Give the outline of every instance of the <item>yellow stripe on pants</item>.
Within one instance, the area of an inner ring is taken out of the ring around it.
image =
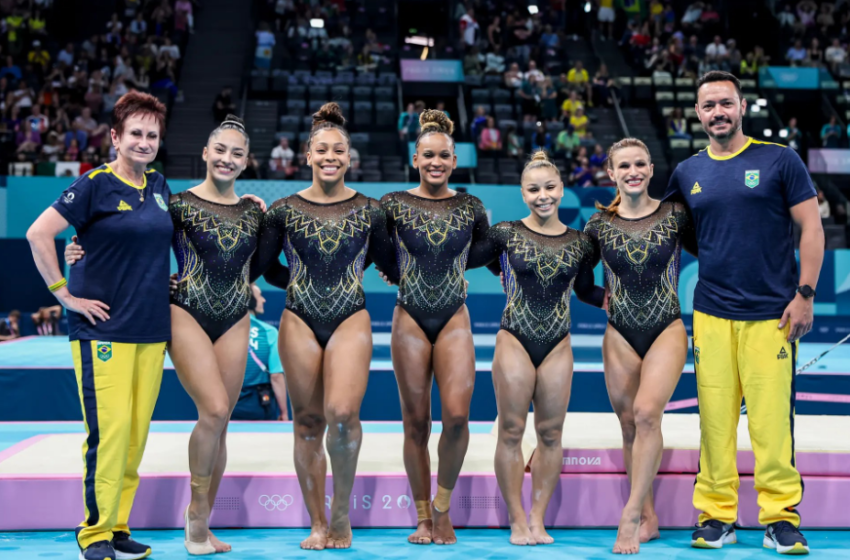
[[[794,424],[794,374],[796,365],[797,345],[786,342],[790,326],[778,329],[779,320],[753,321],[736,321],[719,318],[695,311],[693,323],[695,368],[697,381],[701,432],[699,471],[694,488],[693,504],[700,512],[699,523],[712,519],[731,524],[737,520],[739,480],[736,461],[737,433],[742,397],[746,400],[750,436],[755,457],[755,487],[758,493],[759,522],[765,525],[784,520],[799,527],[800,517],[795,508],[802,501],[803,483],[795,464],[793,428]]]
[[[138,468],[144,451],[151,418],[160,389],[166,343],[141,344],[117,343],[102,341],[71,341],[72,351],[87,437],[83,447],[84,474],[83,489],[85,519],[80,525],[78,541],[83,549],[95,542],[112,540],[113,531],[123,531],[129,533],[128,520],[139,481]]]

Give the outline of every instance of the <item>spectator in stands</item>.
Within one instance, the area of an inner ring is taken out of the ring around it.
[[[289,179],[293,177],[297,169],[294,164],[295,156],[294,151],[290,148],[288,138],[282,137],[279,144],[271,152],[269,163],[269,169],[277,175],[279,174],[284,178]]]
[[[523,74],[523,80],[530,80],[533,78],[535,82],[539,82],[545,79],[545,75],[537,66],[536,61],[532,60],[528,62],[528,71]]]
[[[22,74],[20,67],[15,64],[13,56],[6,56],[6,65],[0,71],[0,77],[5,76],[11,77],[14,82],[21,80]]]
[[[781,12],[776,16],[782,28],[786,28],[795,32],[802,32],[802,26],[798,26],[798,22],[790,4],[786,4]]]
[[[715,58],[719,65],[728,58],[728,51],[725,45],[723,44],[722,39],[718,34],[713,38],[713,42],[706,47],[705,51],[705,55]]]
[[[463,66],[464,74],[473,76],[482,75],[483,71],[481,56],[477,46],[471,46],[464,57]]]
[[[15,339],[20,337],[20,319],[21,313],[17,310],[12,310],[5,319],[0,320],[0,341],[6,341]]]
[[[547,77],[542,81],[539,91],[540,103],[540,114],[542,119],[546,121],[553,121],[557,119],[558,115],[558,111],[557,100],[558,94],[552,83],[551,78]]]
[[[789,48],[785,57],[791,66],[798,66],[806,61],[808,54],[807,50],[804,48],[801,40],[797,39],[792,47]]]
[[[599,23],[600,32],[600,36],[602,40],[608,39],[613,41],[613,30],[615,19],[615,12],[613,6],[613,0],[598,0],[599,7],[597,13],[597,19]]]
[[[751,51],[752,52],[748,52],[745,59],[741,61],[740,68],[740,77],[745,78],[756,76],[758,72],[758,65],[755,58],[755,53]]]
[[[492,19],[488,27],[487,32],[489,46],[492,51],[500,51],[502,44],[502,39],[501,18],[499,15],[495,15]]]
[[[532,136],[532,152],[543,149],[548,153],[550,153],[552,149],[552,142],[551,135],[547,132],[545,123],[541,122],[537,126],[536,132]]]
[[[520,71],[518,63],[512,62],[510,68],[504,75],[504,82],[507,87],[513,89],[521,87],[523,82],[523,76],[521,71]]]
[[[719,25],[720,21],[720,14],[714,8],[712,4],[707,3],[700,15],[700,25],[706,34],[713,32]]]
[[[235,103],[232,98],[232,87],[224,87],[215,99],[213,107],[213,115],[216,122],[223,122],[227,114],[235,114],[237,111]]]
[[[543,32],[540,37],[540,47],[545,50],[546,49],[557,49],[559,46],[559,38],[557,34],[553,32],[551,25],[546,25]]]
[[[587,158],[583,157],[579,157],[572,167],[572,170],[569,177],[569,182],[571,186],[586,187],[590,187],[594,186],[594,178],[588,162]]]
[[[26,154],[32,157],[40,151],[42,140],[39,132],[30,128],[23,127],[23,130],[18,131],[16,140],[17,148],[16,152],[19,154]]]
[[[175,29],[179,31],[185,31],[188,29],[189,33],[194,33],[194,28],[193,9],[191,1],[187,0],[177,0],[174,7],[175,23]]]
[[[562,119],[564,119],[568,122],[569,118],[574,114],[577,108],[585,106],[579,97],[577,90],[571,90],[569,94],[568,98],[564,100],[561,106],[561,113]]]
[[[832,72],[837,75],[839,66],[847,60],[847,52],[841,45],[841,40],[838,38],[834,38],[831,46],[826,49],[825,58],[826,62],[829,66]]]
[[[595,95],[594,99],[598,102],[609,106],[613,104],[613,100],[611,92],[613,88],[617,87],[615,80],[609,74],[608,68],[606,64],[602,62],[594,76],[592,84],[592,90]]]
[[[596,144],[594,148],[594,153],[589,157],[589,162],[592,167],[596,167],[604,170],[606,168],[607,156],[606,152],[601,144]]]
[[[740,70],[742,59],[742,54],[736,43],[735,39],[729,39],[726,44],[727,52],[727,63],[728,71],[733,72],[737,72]]]
[[[480,28],[474,16],[474,8],[470,5],[467,9],[466,13],[460,19],[460,31],[463,42],[467,47],[471,47],[476,44],[477,34]]]
[[[820,7],[820,12],[817,17],[816,23],[820,28],[821,34],[826,37],[830,35],[831,30],[835,24],[835,20],[833,14],[835,8],[834,4],[827,2],[823,2]]]
[[[29,129],[34,130],[42,134],[46,133],[49,127],[49,119],[42,113],[40,104],[33,105],[31,115],[26,118],[26,127]]]
[[[817,190],[817,198],[820,216],[822,218],[830,218],[832,214],[831,211],[830,205],[825,196],[822,190],[819,187]]]
[[[567,81],[570,88],[578,91],[584,95],[589,104],[592,94],[589,75],[587,71],[583,66],[583,62],[580,60],[576,60],[573,67],[570,70],[567,75]]]
[[[828,148],[835,148],[839,147],[841,136],[841,128],[837,123],[837,117],[833,114],[830,118],[829,122],[822,127],[820,135],[823,147]]]
[[[585,115],[583,107],[578,107],[568,121],[580,138],[586,136],[588,124],[588,117]]]
[[[10,103],[12,107],[16,107],[19,109],[29,109],[33,104],[35,95],[31,88],[27,85],[26,81],[22,80],[18,83],[18,87],[10,96]]]
[[[797,127],[797,121],[796,117],[791,117],[788,122],[788,125],[780,132],[780,136],[788,146],[798,152],[800,151],[800,145],[801,135],[800,131]]]
[[[64,151],[64,146],[59,136],[55,131],[50,131],[47,136],[48,140],[42,147],[42,161],[52,162],[54,163],[60,160]]]
[[[240,179],[251,180],[261,179],[261,167],[254,153],[249,153],[246,163],[246,167],[239,176]]]
[[[418,114],[413,103],[408,103],[406,110],[400,114],[397,127],[401,141],[411,141],[415,140],[416,131],[418,124]]]
[[[573,127],[568,124],[557,136],[555,144],[555,156],[558,158],[572,159],[573,154],[580,148],[581,139],[575,131]]]
[[[692,139],[692,135],[688,132],[687,125],[687,120],[684,118],[682,109],[679,107],[675,107],[671,115],[667,120],[667,134],[669,138],[674,138],[690,140]]]
[[[80,148],[80,141],[76,138],[71,138],[70,142],[65,151],[64,161],[77,161],[79,156]]]
[[[820,43],[816,37],[811,40],[810,46],[807,50],[807,57],[806,61],[807,65],[820,68],[824,66],[824,55],[823,51],[820,47]]]
[[[797,16],[802,26],[807,29],[815,27],[816,23],[817,9],[817,4],[810,0],[801,0],[797,5]]]
[[[517,133],[515,126],[509,125],[506,130],[506,135],[505,133],[506,140],[505,144],[506,150],[506,155],[511,158],[522,158],[524,151],[522,144],[522,141]]]
[[[443,101],[438,101],[436,105],[436,110],[442,111],[449,118],[451,118],[449,111],[445,109],[445,102]]]
[[[130,33],[137,36],[143,36],[147,34],[147,23],[144,18],[144,14],[140,11],[130,25]]]
[[[501,132],[495,125],[495,119],[490,116],[486,116],[486,123],[480,134],[478,144],[479,149],[485,153],[494,155],[502,150],[502,145]]]
[[[497,75],[505,72],[505,59],[501,52],[501,47],[497,44],[492,51],[487,53],[485,58],[486,60],[486,65],[484,71],[485,74],[493,74]]]
[[[481,132],[486,125],[488,116],[484,106],[479,105],[475,109],[475,115],[471,124],[470,129],[473,140],[477,142],[479,139]]]
[[[86,137],[86,141],[85,145],[81,145],[81,149],[85,149],[89,144],[99,150],[107,144],[103,141],[109,131],[109,126],[106,124],[99,124],[92,116],[91,108],[85,107],[79,116],[74,120],[74,127],[79,131],[85,132]]]
[[[645,58],[645,53],[652,43],[652,39],[649,28],[648,22],[642,25],[639,30],[632,34],[629,44],[633,62],[637,63]]]
[[[531,76],[528,80],[523,80],[522,85],[516,92],[520,99],[524,121],[529,122],[536,120],[538,113],[538,89],[535,77]]]
[[[688,6],[681,20],[681,23],[684,29],[694,28],[695,26],[698,30],[700,19],[704,6],[703,2],[697,1]]]

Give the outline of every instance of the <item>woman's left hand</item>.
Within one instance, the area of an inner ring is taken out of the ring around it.
[[[255,195],[251,194],[245,194],[240,198],[251,200],[260,205],[262,212],[266,212],[267,208],[266,204],[264,200]]]

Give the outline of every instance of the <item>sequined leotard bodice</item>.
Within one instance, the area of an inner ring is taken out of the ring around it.
[[[628,219],[609,212],[601,212],[593,215],[586,225],[585,231],[597,246],[604,266],[606,283],[609,290],[608,314],[610,323],[619,331],[642,359],[654,341],[667,326],[681,316],[678,294],[678,285],[681,250],[684,246],[691,252],[696,252],[693,230],[690,219],[683,205],[672,202],[662,202],[654,212],[642,218]]]
[[[363,272],[372,261],[393,281],[397,281],[393,247],[389,239],[385,217],[378,201],[358,193],[346,200],[328,204],[312,202],[296,194],[277,201],[270,207],[266,215],[260,244],[261,262],[267,262],[278,257],[282,250],[285,254],[289,269],[286,308],[301,318],[313,331],[318,342],[324,347],[337,327],[349,316],[365,308],[365,295],[362,284]]]
[[[461,306],[465,304],[466,292],[464,273],[466,269],[486,264],[469,260],[472,246],[483,241],[490,223],[480,199],[465,193],[459,193],[449,198],[429,199],[406,192],[394,192],[384,196],[381,201],[387,216],[388,227],[396,248],[399,276],[398,304],[415,320],[432,344],[436,342],[439,333]]]
[[[174,226],[173,247],[178,265],[178,288],[171,301],[191,314],[214,342],[247,313],[250,298],[251,264],[257,245],[262,213],[258,205],[246,198],[235,204],[220,204],[202,199],[189,190],[170,197],[169,208]]]
[[[517,338],[527,351],[535,367],[539,367],[546,357],[569,333],[571,324],[570,313],[570,299],[573,288],[581,300],[598,307],[602,304],[603,290],[594,286],[593,270],[598,258],[591,240],[582,232],[569,228],[562,235],[546,235],[531,230],[521,220],[495,224],[487,235],[491,240],[493,253],[498,256],[498,260],[487,266],[495,273],[503,272],[507,298],[507,304],[502,316],[501,327]]]

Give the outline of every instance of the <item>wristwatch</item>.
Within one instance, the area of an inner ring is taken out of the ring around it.
[[[806,299],[810,299],[816,296],[816,291],[810,286],[807,285],[797,286],[796,292]]]

